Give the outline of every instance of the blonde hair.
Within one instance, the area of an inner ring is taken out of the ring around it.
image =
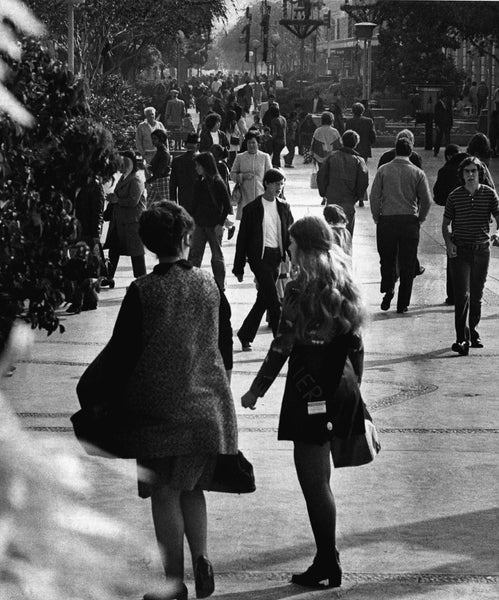
[[[334,244],[333,235],[329,226],[323,218],[314,216],[307,216],[295,222],[290,229],[290,234],[297,246],[296,257],[297,276],[294,283],[300,293],[297,310],[296,331],[297,338],[303,340],[307,337],[307,332],[313,331],[322,338],[329,340],[333,337],[351,332],[356,333],[365,321],[365,311],[358,286],[353,282],[347,256],[343,250]]]

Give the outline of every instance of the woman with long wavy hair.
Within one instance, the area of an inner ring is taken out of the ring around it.
[[[363,364],[363,351],[360,330],[365,318],[365,313],[358,289],[352,279],[346,256],[333,242],[332,232],[325,219],[308,215],[294,223],[290,229],[290,253],[297,275],[286,287],[279,329],[265,360],[249,390],[242,398],[242,407],[254,409],[258,398],[264,396],[289,356],[289,365],[279,424],[278,439],[294,441],[294,460],[298,478],[305,499],[316,546],[316,555],[310,568],[303,573],[293,575],[292,582],[307,587],[322,587],[320,581],[328,580],[329,587],[341,586],[342,572],[336,547],[336,512],[334,496],[330,487],[330,452],[336,457],[335,448],[355,436],[364,434],[366,413],[359,389]],[[361,463],[351,460],[334,466],[353,466]]]

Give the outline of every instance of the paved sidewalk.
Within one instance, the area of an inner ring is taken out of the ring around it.
[[[382,452],[371,466],[333,471],[332,482],[338,506],[338,544],[346,577],[341,590],[308,591],[288,583],[290,573],[307,568],[313,556],[314,548],[304,504],[293,469],[291,444],[276,441],[276,428],[285,375],[284,371],[254,412],[242,411],[238,400],[250,384],[271,341],[270,331],[263,324],[251,353],[242,353],[235,337],[233,392],[239,419],[240,447],[254,464],[258,490],[249,496],[208,494],[210,555],[216,572],[216,598],[230,600],[312,598],[384,599],[499,599],[499,406],[498,402],[499,308],[499,248],[493,248],[480,331],[485,347],[461,358],[449,350],[454,339],[453,308],[445,306],[445,253],[440,231],[443,208],[434,205],[422,229],[419,256],[426,273],[416,279],[409,313],[380,312],[379,267],[374,228],[368,204],[357,212],[354,240],[354,269],[368,305],[370,320],[365,332],[366,362],[362,392],[381,434]],[[1,382],[23,424],[48,446],[53,437],[77,451],[94,488],[87,496],[90,505],[121,518],[149,540],[142,555],[130,558],[143,568],[157,572],[157,554],[148,503],[136,497],[133,461],[109,461],[85,456],[70,433],[68,417],[77,408],[74,390],[79,375],[108,339],[126,286],[132,279],[130,263],[124,257],[117,272],[117,288],[101,292],[99,310],[65,318],[66,334],[48,337],[38,334],[31,357],[18,366],[15,376]],[[309,189],[310,167],[297,157],[295,170],[287,170],[286,194],[295,216],[321,213],[317,191]],[[254,298],[253,278],[248,269],[242,284],[229,273],[226,292],[233,309],[233,327],[236,332]],[[444,158],[434,158],[431,152],[420,150],[431,187]],[[230,273],[236,239],[223,244]],[[382,149],[377,148],[369,164],[371,182]],[[499,184],[499,161],[492,161],[492,171]],[[203,266],[209,268],[209,249]],[[192,578],[187,584],[194,598]]]

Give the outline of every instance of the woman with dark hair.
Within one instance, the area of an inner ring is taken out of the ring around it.
[[[227,110],[226,115],[221,127],[228,139],[230,144],[228,158],[230,166],[233,164],[235,157],[240,148],[241,142],[243,138],[243,135],[238,126],[236,112],[232,110]]]
[[[490,163],[490,159],[492,155],[492,149],[488,137],[484,134],[480,132],[474,134],[469,141],[468,146],[466,151],[470,156],[474,156],[478,158],[488,167]]]
[[[260,136],[256,130],[249,130],[245,137],[247,148],[245,152],[237,154],[231,170],[231,179],[240,186],[242,199],[237,208],[236,219],[240,220],[242,215],[243,208],[264,192],[263,181],[264,174],[272,167],[269,155],[259,150],[259,144]]]
[[[126,292],[110,342],[106,348],[122,371],[129,373],[123,409],[130,430],[139,469],[139,496],[150,499],[155,530],[170,593],[146,594],[144,600],[187,600],[187,589],[184,583],[184,537],[191,550],[197,598],[205,598],[214,592],[213,568],[207,557],[207,513],[203,490],[210,489],[217,455],[237,453],[237,425],[229,383],[219,349],[219,330],[217,326],[221,309],[221,295],[211,276],[186,261],[194,224],[189,214],[180,206],[171,202],[162,202],[153,205],[140,216],[139,232],[145,246],[158,256],[159,263],[150,274],[133,282]]]
[[[218,144],[228,149],[230,145],[226,135],[220,128],[222,120],[221,116],[217,113],[209,113],[205,119],[204,126],[200,136],[199,150],[202,152],[209,151],[213,144]]]
[[[269,110],[271,117],[270,123],[272,139],[272,166],[276,168],[281,168],[281,161],[280,156],[282,151],[286,144],[287,122],[285,117],[280,114],[280,110],[276,105],[272,105]]]
[[[109,248],[109,258],[110,264],[106,281],[102,285],[114,286],[114,277],[121,255],[131,256],[133,272],[134,277],[139,277],[146,274],[146,269],[143,244],[138,232],[139,217],[145,208],[144,193],[144,182],[137,172],[138,168],[137,159],[133,151],[125,151],[121,153],[122,161],[121,170],[122,174],[116,185],[114,191],[106,197],[112,206],[112,214],[104,248]]]
[[[156,148],[156,152],[149,165],[148,170],[153,174],[146,181],[148,188],[147,202],[149,206],[155,202],[169,200],[169,178],[171,163],[171,156],[166,146],[167,136],[165,132],[159,129],[151,132],[151,139],[153,144]]]
[[[334,496],[330,486],[330,455],[337,457],[336,448],[346,440],[365,434],[365,419],[369,417],[361,398],[359,388],[363,367],[363,352],[360,330],[366,316],[359,290],[353,281],[343,253],[337,252],[329,225],[321,217],[307,216],[292,225],[289,232],[291,240],[289,251],[298,276],[286,286],[279,329],[265,360],[249,390],[242,398],[242,407],[254,409],[258,399],[265,394],[289,357],[289,365],[279,424],[278,439],[293,441],[295,467],[305,500],[317,550],[313,563],[307,571],[292,576],[293,583],[307,587],[321,587],[320,582],[327,579],[329,587],[341,586],[342,573],[336,543],[336,510]],[[370,461],[367,456],[361,461],[339,461],[335,466],[353,466]]]
[[[192,214],[196,226],[192,238],[192,243],[189,255],[189,260],[194,266],[201,267],[206,243],[209,242],[211,253],[211,263],[214,277],[221,290],[225,290],[225,263],[222,248],[223,227],[228,214],[232,213],[228,188],[220,176],[213,155],[209,152],[203,152],[194,157],[195,164],[198,177],[195,184],[194,190]]]

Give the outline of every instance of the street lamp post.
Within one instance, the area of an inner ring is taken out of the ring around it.
[[[185,35],[183,31],[179,29],[176,35],[177,53],[177,72],[176,74],[177,84],[180,85],[180,70],[181,54],[181,50],[183,43],[185,39]]]
[[[84,2],[84,0],[67,0],[67,22],[68,33],[67,37],[68,53],[68,70],[74,73],[74,8],[78,6]]]
[[[277,71],[277,46],[281,43],[281,39],[278,33],[276,32],[271,35],[270,40],[273,49],[272,64],[272,77],[275,79]]]
[[[375,23],[365,22],[355,24],[355,32],[357,39],[363,41],[364,48],[363,57],[363,74],[362,78],[363,84],[363,99],[365,99],[367,104],[366,108],[368,108],[371,94],[372,59],[372,49],[371,44],[374,30],[377,26]]]
[[[254,75],[256,79],[257,73],[257,67],[258,57],[257,50],[261,43],[259,39],[253,39],[251,43],[251,47],[253,48],[253,52],[254,56],[253,55],[254,61]]]

